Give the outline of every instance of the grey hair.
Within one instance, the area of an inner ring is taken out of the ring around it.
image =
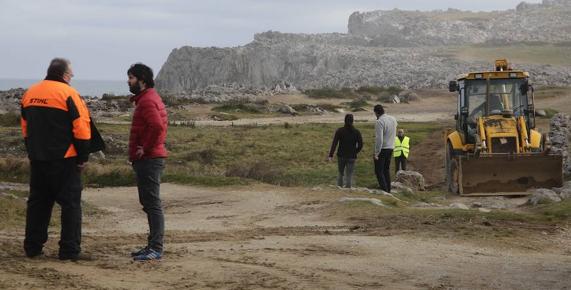
[[[63,78],[64,74],[69,71],[69,70],[71,63],[68,59],[62,58],[55,58],[51,60],[51,61],[47,71],[47,75],[50,77]]]

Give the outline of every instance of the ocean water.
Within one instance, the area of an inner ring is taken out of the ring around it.
[[[128,85],[126,80],[122,81],[108,80],[78,80],[72,79],[71,85],[83,96],[89,96],[100,97],[104,94],[125,95],[129,95]],[[14,88],[26,88],[41,80],[23,79],[0,79],[0,91],[8,90]]]

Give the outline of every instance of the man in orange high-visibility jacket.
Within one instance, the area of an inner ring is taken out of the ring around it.
[[[395,173],[398,173],[399,170],[406,170],[406,165],[410,150],[410,139],[407,135],[406,137],[403,129],[399,129],[397,133],[397,138],[395,138],[395,147],[393,153],[395,160]]]
[[[24,248],[26,255],[31,258],[42,255],[44,243],[48,240],[48,228],[54,203],[57,202],[61,207],[61,238],[59,242],[59,259],[64,260],[79,260],[81,236],[81,196],[82,186],[80,173],[88,160],[91,135],[89,111],[77,91],[69,85],[73,74],[70,62],[65,59],[57,58],[52,60],[47,71],[47,77],[42,81],[31,86],[24,95],[21,102],[21,126],[30,163],[30,191],[27,204],[26,229]]]

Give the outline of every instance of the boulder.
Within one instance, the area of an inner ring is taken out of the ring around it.
[[[469,210],[469,207],[466,205],[462,203],[454,203],[450,204],[449,208],[456,209]]]
[[[272,108],[272,112],[273,111],[281,113],[293,115],[297,115],[297,111],[290,106],[289,105],[280,103],[281,104],[277,104]]]
[[[557,202],[561,202],[561,198],[555,191],[548,189],[533,189],[529,191],[527,191],[532,193],[527,202],[527,204],[535,206],[535,205],[542,204]]]
[[[20,113],[20,101],[26,90],[21,88],[12,89],[5,91],[0,91],[0,114],[11,112]]]
[[[570,199],[571,197],[571,181],[568,181],[563,184],[563,187],[559,188],[554,188],[553,191],[557,193],[562,200]]]
[[[559,194],[559,197],[563,200],[571,199],[571,188],[567,188],[563,189]]]
[[[407,194],[412,194],[414,193],[413,189],[399,182],[392,182],[391,185],[391,191],[401,193],[406,195]]]
[[[425,180],[423,176],[419,172],[411,171],[406,171],[400,170],[402,171],[398,171],[394,182],[398,182],[416,191],[421,190],[419,191],[424,191],[425,189]]]
[[[381,200],[374,198],[355,198],[345,197],[340,199],[340,202],[345,202],[343,203],[350,202],[366,202],[370,203],[374,205],[386,207],[386,206]]]
[[[545,110],[539,109],[535,111],[536,116],[544,117],[548,115],[547,114]]]
[[[418,94],[417,94],[413,91],[409,90],[405,90],[399,94],[399,96],[402,102],[407,103],[414,101],[417,101],[419,98]]]
[[[413,204],[409,207],[420,208],[434,208],[439,207],[439,205],[432,203],[420,202],[418,202]]]

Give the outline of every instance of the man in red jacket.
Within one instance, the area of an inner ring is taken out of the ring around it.
[[[160,196],[160,179],[164,166],[164,161],[167,156],[165,145],[167,130],[167,113],[161,98],[154,88],[153,72],[149,67],[140,63],[131,66],[128,71],[128,82],[130,90],[134,95],[131,99],[135,104],[129,141],[129,158],[136,174],[139,199],[144,211],[147,215],[150,230],[148,237],[147,246],[130,254],[134,260],[140,261],[161,259],[163,251],[164,219]]]

